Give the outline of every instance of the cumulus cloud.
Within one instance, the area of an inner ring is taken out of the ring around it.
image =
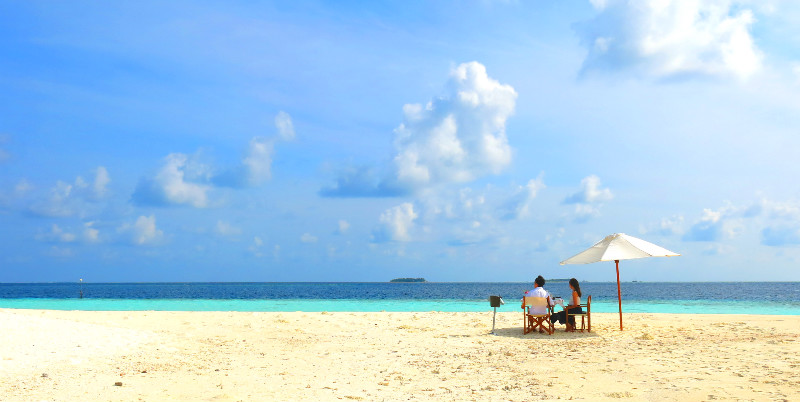
[[[451,71],[445,94],[424,104],[408,104],[403,107],[404,120],[394,131],[394,145],[396,150],[388,177],[378,179],[372,175],[369,169],[350,170],[343,173],[334,186],[323,189],[320,194],[327,196],[393,196],[410,193],[442,183],[463,183],[491,174],[497,174],[510,164],[512,153],[506,137],[506,121],[514,112],[517,94],[511,86],[502,84],[488,76],[485,67],[476,61],[459,65]]]
[[[106,168],[100,165],[96,170],[95,177],[93,184],[92,189],[96,198],[101,198],[106,195],[107,191],[107,186],[111,181],[110,177]]]
[[[334,185],[325,187],[320,190],[319,194],[324,197],[394,197],[408,194],[408,189],[400,187],[394,180],[381,180],[372,168],[368,167],[349,167],[341,169]]]
[[[593,218],[599,216],[600,212],[598,207],[594,205],[588,204],[576,204],[574,211],[574,221],[577,223],[583,223],[587,222]]]
[[[415,211],[412,203],[403,203],[403,204],[390,208],[380,215],[378,227],[373,231],[373,237],[376,242],[395,241],[411,241],[410,232],[418,215]]]
[[[30,209],[31,212],[37,215],[52,217],[67,217],[73,215],[76,210],[75,199],[71,197],[73,190],[73,185],[59,180],[54,187],[51,188],[49,195],[46,199],[34,202]]]
[[[30,205],[26,210],[35,215],[49,217],[67,217],[77,215],[84,216],[91,213],[92,209],[96,207],[95,202],[105,197],[107,191],[106,187],[110,180],[109,172],[101,166],[95,169],[95,178],[91,183],[86,181],[82,176],[77,176],[72,183],[60,180],[52,187],[46,195],[34,193],[35,188],[31,183],[24,179],[18,182],[14,189],[13,198],[24,201]]]
[[[295,132],[292,120],[289,114],[281,110],[276,116],[274,120],[279,136],[284,140],[288,141],[293,140],[295,136]]]
[[[683,233],[684,221],[684,217],[680,215],[676,215],[669,218],[662,218],[659,222],[648,227],[641,227],[640,230],[641,234],[659,234],[664,236],[679,235]]]
[[[270,179],[272,174],[271,169],[273,159],[274,147],[274,140],[264,137],[255,137],[250,140],[245,156],[242,159],[241,165],[225,170],[218,174],[212,177],[211,182],[217,186],[237,188],[243,188],[261,185]]]
[[[581,180],[580,190],[564,199],[562,204],[575,204],[574,215],[575,222],[580,223],[588,222],[592,218],[598,216],[600,212],[600,205],[604,202],[610,201],[613,197],[611,190],[607,188],[601,188],[601,182],[598,176],[594,175],[590,175]]]
[[[65,230],[58,225],[57,224],[53,224],[50,231],[37,234],[35,238],[40,241],[51,242],[56,242],[69,243],[73,242],[77,239],[76,235]]]
[[[78,176],[75,181],[74,184],[75,189],[80,191],[86,198],[95,200],[103,198],[107,192],[107,186],[111,180],[108,172],[106,168],[102,166],[100,166],[94,170],[94,178],[91,183],[87,182],[82,176]]]
[[[591,0],[597,12],[596,18],[575,26],[588,53],[583,65],[584,72],[592,70],[632,70],[644,76],[660,79],[667,79],[692,76],[731,76],[746,80],[761,68],[762,54],[753,41],[751,29],[756,20],[752,7],[748,8],[749,1],[725,0],[689,1],[657,0]]]
[[[174,205],[187,205],[199,208],[208,207],[208,194],[214,186],[234,188],[242,188],[258,186],[271,179],[274,149],[277,139],[292,140],[295,135],[291,118],[286,112],[281,112],[274,118],[279,135],[273,137],[257,136],[250,140],[240,163],[232,167],[216,169],[201,163],[183,153],[172,153],[166,157],[162,166],[154,176],[142,178],[138,184],[131,199],[138,205],[153,205],[157,206]],[[96,189],[104,182],[99,170],[95,182]]]
[[[247,156],[242,160],[248,174],[248,179],[251,184],[259,184],[271,178],[271,169],[273,149],[273,143],[265,138],[256,137],[251,140],[249,144]]]
[[[309,233],[304,233],[301,237],[300,239],[302,243],[315,243],[319,240],[318,239],[317,237]]]
[[[254,236],[252,244],[251,244],[248,249],[255,257],[260,258],[264,256],[263,247],[264,247],[264,243],[262,239],[258,236]]]
[[[85,222],[84,227],[83,236],[85,241],[91,243],[96,243],[100,242],[100,234],[99,230],[94,227],[95,223],[93,222]]]
[[[601,188],[601,182],[598,176],[594,175],[591,175],[581,180],[581,189],[564,200],[564,204],[569,204],[582,203],[587,204],[604,202],[609,201],[614,197],[609,188]]]
[[[133,224],[123,224],[118,231],[123,234],[127,235],[132,243],[136,245],[154,245],[158,244],[164,239],[164,235],[163,231],[157,228],[155,215],[151,215],[149,216],[139,216]]]
[[[793,202],[777,202],[764,199],[749,205],[736,205],[728,204],[718,209],[704,209],[702,215],[688,230],[682,237],[687,241],[697,241],[716,242],[736,237],[747,230],[756,231],[760,236],[762,245],[778,247],[782,246],[800,244],[800,204]]]
[[[543,181],[543,176],[541,175],[536,179],[532,179],[524,186],[519,186],[514,194],[510,198],[501,208],[501,219],[508,220],[524,218],[528,216],[531,203],[540,191],[546,187]]]
[[[218,221],[215,228],[216,233],[222,236],[226,236],[227,237],[240,235],[243,231],[239,228],[225,221],[219,220]]]
[[[191,163],[187,155],[179,153],[172,153],[165,158],[162,166],[155,176],[150,178],[141,178],[132,196],[133,202],[139,205],[163,206],[168,205],[188,205],[199,208],[207,207],[208,203],[208,194],[210,186],[202,182],[204,166]]]
[[[794,224],[779,224],[779,225],[764,227],[761,232],[762,240],[762,244],[769,246],[778,246],[795,245],[800,244],[800,225]]]
[[[281,110],[274,119],[275,125],[278,132],[276,137],[257,136],[251,139],[246,152],[239,166],[225,170],[211,178],[213,184],[225,187],[241,188],[261,185],[271,179],[273,158],[275,145],[278,140],[289,141],[295,139],[295,131],[290,115]]]
[[[692,225],[688,231],[683,237],[684,240],[693,241],[717,241],[723,236],[723,225],[725,221],[722,219],[724,210],[716,211],[709,209],[703,209],[703,215],[699,221]]]
[[[348,232],[350,227],[350,223],[345,220],[339,220],[338,223],[337,231],[336,233],[340,234],[344,234]]]
[[[784,202],[774,202],[766,200],[760,200],[758,211],[763,213],[767,221],[761,231],[761,244],[775,247],[800,244],[800,205],[796,203]]]

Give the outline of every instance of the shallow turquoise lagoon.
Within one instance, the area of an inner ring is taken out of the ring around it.
[[[0,299],[0,308],[99,311],[204,311],[285,312],[299,311],[308,312],[378,312],[382,311],[405,312],[443,311],[448,312],[474,312],[493,311],[486,300],[454,300],[450,299],[430,300],[372,300],[350,299],[325,300],[315,299],[267,299],[84,299],[20,298],[18,299]],[[627,302],[623,301],[623,313],[630,313],[731,314],[788,315],[800,315],[800,303],[795,302],[779,303],[774,302],[756,303],[749,301],[680,300],[660,301],[635,301]],[[618,311],[617,301],[612,302],[604,301],[593,301],[592,311],[600,313],[613,313]],[[520,312],[519,301],[507,301],[507,304],[498,308],[498,312]]]

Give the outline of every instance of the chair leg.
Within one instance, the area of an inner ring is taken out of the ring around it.
[[[530,317],[526,314],[524,314],[524,318],[523,335],[524,335],[530,332],[530,325],[531,327]]]

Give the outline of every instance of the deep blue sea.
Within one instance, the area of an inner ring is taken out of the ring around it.
[[[477,312],[491,310],[487,298],[491,295],[501,295],[507,303],[497,311],[519,311],[519,300],[523,292],[533,286],[529,283],[345,283],[66,283],[0,284],[0,308],[50,309],[61,310],[107,310],[226,311],[363,311],[450,311]],[[728,283],[672,283],[631,282],[622,284],[623,312],[800,315],[800,282]],[[618,312],[616,282],[583,282],[581,286],[584,296],[592,294],[592,311],[597,312]],[[554,295],[568,298],[570,291],[566,282],[551,282],[544,287]]]

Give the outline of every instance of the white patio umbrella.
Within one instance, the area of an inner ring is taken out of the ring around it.
[[[646,241],[621,233],[616,233],[606,237],[589,248],[580,253],[561,262],[560,265],[571,264],[585,264],[603,261],[615,261],[616,266],[619,308],[620,330],[623,329],[622,321],[621,292],[619,273],[619,261],[623,260],[653,257],[661,257],[680,256],[678,254]]]

